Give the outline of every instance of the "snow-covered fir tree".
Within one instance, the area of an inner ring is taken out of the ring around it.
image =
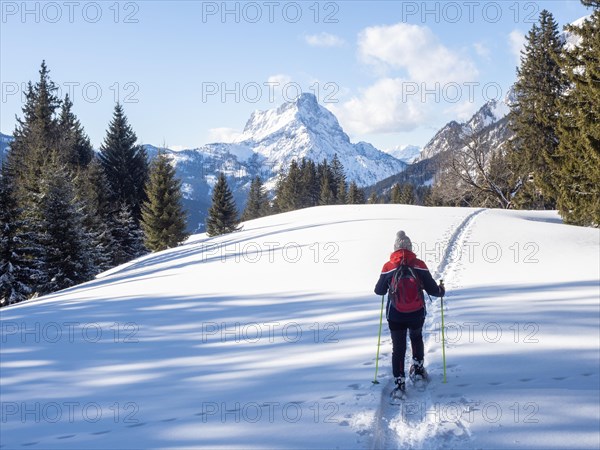
[[[160,153],[151,165],[150,176],[146,188],[147,199],[142,206],[142,220],[141,224],[145,235],[145,246],[152,251],[158,251],[177,246],[187,238],[186,227],[186,215],[182,206],[181,182],[176,178],[175,171],[165,153]]]
[[[122,264],[145,254],[147,250],[144,245],[144,235],[137,221],[135,220],[128,204],[123,202],[112,220],[111,228],[114,247],[112,254],[113,258],[112,264],[116,266]]]
[[[96,273],[90,243],[90,237],[86,232],[84,225],[84,218],[81,205],[76,199],[74,188],[66,169],[57,164],[52,171],[44,178],[40,180],[42,191],[42,196],[40,200],[40,208],[42,213],[41,226],[43,230],[42,240],[43,250],[42,264],[44,271],[44,280],[40,289],[41,293],[47,293],[66,288],[88,280]]]
[[[239,221],[237,209],[233,197],[232,193],[227,183],[225,175],[221,172],[216,183],[213,191],[211,207],[208,212],[208,216],[206,222],[206,228],[208,236],[215,236],[232,232],[237,230]]]
[[[103,167],[112,192],[114,196],[113,202],[119,204],[125,202],[138,223],[141,218],[141,205],[146,198],[145,187],[148,177],[148,164],[146,152],[142,146],[136,144],[137,138],[126,117],[122,106],[117,103],[103,143],[101,147],[100,158]]]
[[[28,245],[32,240],[28,238],[24,220],[22,218],[22,210],[18,207],[10,177],[5,166],[0,170],[0,306],[4,306],[25,300],[32,295],[41,276],[37,261],[31,258],[31,253]]]
[[[242,214],[241,219],[243,221],[251,220],[265,216],[269,214],[269,201],[261,179],[258,175],[252,181],[250,187],[246,206]]]

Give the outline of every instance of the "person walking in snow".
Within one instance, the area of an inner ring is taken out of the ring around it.
[[[396,235],[393,252],[389,261],[385,263],[375,288],[375,294],[380,295],[388,294],[386,316],[391,334],[393,346],[392,357],[392,366],[396,389],[405,391],[405,372],[404,363],[408,330],[410,337],[413,363],[409,373],[412,380],[427,379],[427,373],[424,367],[424,347],[422,333],[426,312],[423,289],[430,295],[437,297],[443,297],[445,293],[443,283],[436,284],[425,263],[416,257],[412,250],[412,242],[404,231],[399,231]]]

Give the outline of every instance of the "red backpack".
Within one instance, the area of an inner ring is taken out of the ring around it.
[[[424,307],[424,298],[422,290],[422,283],[416,274],[414,269],[410,265],[401,264],[394,272],[390,283],[389,294],[393,306],[399,312],[405,313],[417,311]]]

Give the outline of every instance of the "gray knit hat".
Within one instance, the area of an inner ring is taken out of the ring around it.
[[[394,251],[400,250],[401,249],[405,249],[411,251],[412,251],[412,244],[410,239],[403,230],[397,232],[395,241],[394,246]]]

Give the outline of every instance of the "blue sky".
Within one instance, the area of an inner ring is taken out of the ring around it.
[[[476,1],[438,2],[406,1],[291,2],[283,1],[247,2],[152,1],[130,2],[41,2],[1,1],[0,72],[2,95],[0,106],[0,132],[12,134],[16,115],[21,115],[23,83],[36,79],[40,63],[44,58],[63,94],[71,91],[75,110],[96,148],[101,143],[116,100],[120,100],[141,142],[186,149],[210,142],[232,139],[242,130],[252,110],[274,108],[301,90],[315,93],[322,104],[334,112],[353,141],[365,140],[382,149],[404,144],[424,145],[440,127],[450,120],[466,120],[486,99],[498,97],[514,82],[518,51],[528,30],[544,8],[552,12],[561,26],[590,13],[576,0],[562,1]]]

